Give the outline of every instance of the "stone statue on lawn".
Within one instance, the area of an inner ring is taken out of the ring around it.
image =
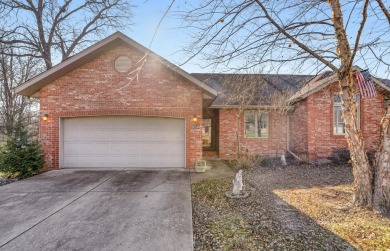
[[[235,179],[233,181],[233,191],[232,191],[234,195],[238,195],[241,194],[243,187],[242,174],[242,170],[239,170],[235,177]]]

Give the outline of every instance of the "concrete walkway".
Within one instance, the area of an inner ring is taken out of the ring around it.
[[[192,217],[190,183],[189,172],[149,171],[101,171],[59,170],[49,172],[21,181],[0,187],[0,250],[177,250],[193,250]]]
[[[221,160],[211,159],[206,161],[208,168],[207,172],[201,173],[191,172],[191,183],[196,183],[204,180],[217,179],[227,178],[231,177],[232,179],[235,175],[235,172]]]

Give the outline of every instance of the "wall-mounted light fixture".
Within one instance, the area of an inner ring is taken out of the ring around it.
[[[194,115],[193,119],[192,119],[194,123],[195,121],[195,124],[198,120],[198,116],[196,115]]]
[[[48,119],[48,114],[46,113],[42,116],[42,120],[46,122]]]

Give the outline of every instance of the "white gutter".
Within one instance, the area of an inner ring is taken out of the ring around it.
[[[291,154],[292,156],[301,161],[303,160],[300,158],[290,150],[290,126],[289,117],[287,114],[287,140],[286,144],[287,152]]]

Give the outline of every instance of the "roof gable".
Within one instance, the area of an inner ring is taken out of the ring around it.
[[[333,83],[339,80],[336,72],[327,71],[315,77],[302,86],[290,99],[290,101],[297,101],[303,99]],[[385,79],[379,79],[372,76],[373,82],[376,88],[380,92],[390,92],[390,81]],[[353,69],[357,71],[363,70],[358,66],[354,66]]]
[[[198,88],[208,95],[215,97],[217,95],[217,91],[170,62],[128,37],[121,32],[117,32],[89,47],[50,69],[38,75],[19,86],[15,88],[16,93],[21,95],[39,97],[39,93],[40,89],[74,70],[105,52],[110,50],[121,44],[125,44],[134,48],[143,53],[152,55],[158,58],[161,63],[179,75],[183,77]]]

